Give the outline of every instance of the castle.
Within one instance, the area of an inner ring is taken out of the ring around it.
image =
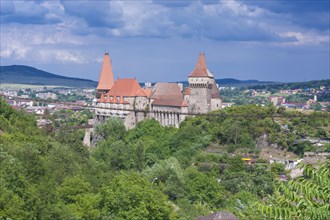
[[[123,119],[126,128],[133,128],[138,122],[148,118],[155,118],[162,126],[170,126],[179,127],[179,125],[188,115],[203,114],[215,110],[220,109],[222,102],[219,90],[213,76],[207,67],[204,53],[200,54],[195,67],[188,77],[189,87],[183,88],[183,84],[173,83],[156,83],[152,88],[151,85],[142,88],[136,79],[130,78],[125,78],[114,80],[114,75],[112,69],[112,64],[110,58],[109,53],[105,53],[99,80],[96,90],[96,101],[94,104],[97,121],[102,121],[112,117],[118,117]]]

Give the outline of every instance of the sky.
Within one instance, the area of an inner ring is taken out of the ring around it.
[[[129,1],[114,0],[110,1],[56,0],[49,1],[35,0],[23,1],[1,0],[1,13],[0,38],[1,42],[0,57],[1,65],[27,65],[53,73],[67,76],[98,80],[104,53],[109,51],[112,62],[115,78],[135,78],[142,82],[171,82],[185,80],[193,69],[200,53],[205,52],[208,68],[217,79],[234,78],[244,80],[251,79],[284,82],[330,79],[330,48],[329,44],[330,0],[324,0],[212,0],[135,0]]]

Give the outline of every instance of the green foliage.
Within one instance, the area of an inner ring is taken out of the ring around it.
[[[284,175],[285,173],[285,165],[282,163],[274,163],[270,165],[271,169],[271,172],[275,174],[276,175]]]
[[[275,193],[268,198],[266,204],[259,204],[258,208],[267,218],[280,219],[309,219],[326,220],[330,215],[330,174],[330,162],[328,159],[327,162],[317,168],[314,168],[309,165],[305,165],[302,167],[304,170],[304,176],[298,179],[292,180],[287,183],[278,182]]]
[[[173,136],[177,131],[177,129],[170,127],[164,127],[159,124],[156,120],[152,119],[150,120],[145,120],[141,122],[133,129],[129,131],[125,137],[125,141],[128,143],[134,143],[136,150],[141,149],[138,151],[143,152],[145,160],[145,164],[150,166],[160,160],[164,159],[169,158],[171,153],[170,148],[170,142]]]
[[[8,105],[3,99],[4,98],[0,97],[0,115],[6,119],[8,120],[11,116],[11,115],[15,115],[15,110]],[[3,129],[3,127],[0,128]]]
[[[126,129],[124,125],[121,120],[122,119],[116,118],[111,118],[106,121],[106,122],[99,124],[96,125],[95,130],[95,135],[99,137],[99,139],[111,139],[111,138],[115,140],[122,139],[125,133],[126,133]]]
[[[261,219],[260,220],[264,219],[262,215],[259,213],[255,211],[255,204],[259,201],[258,197],[254,194],[250,192],[242,190],[235,194],[230,196],[227,201],[226,204],[226,210],[228,210],[234,213],[242,219],[257,220]]]
[[[24,219],[28,217],[28,211],[24,208],[25,204],[24,197],[26,195],[25,191],[27,182],[24,175],[25,173],[21,164],[14,158],[6,152],[0,147],[0,183],[1,181],[0,188],[0,217],[4,218],[9,217],[20,219]]]
[[[193,203],[200,202],[204,204],[208,204],[209,206],[213,208],[217,207],[221,207],[224,200],[223,190],[219,183],[218,183],[216,178],[207,175],[200,172],[193,168],[188,168],[185,172],[185,181],[187,189],[186,194],[187,199]]]
[[[273,106],[260,107],[253,105],[235,107],[218,111],[206,116],[189,118],[181,124],[180,128],[160,126],[155,119],[139,122],[136,128],[126,131],[125,127],[120,119],[111,119],[97,126],[93,139],[96,147],[88,149],[82,143],[84,130],[73,131],[61,129],[61,126],[84,124],[91,115],[87,112],[62,111],[50,116],[58,130],[48,134],[36,126],[35,118],[20,111],[15,111],[0,99],[0,218],[21,219],[193,219],[197,216],[206,215],[218,210],[228,210],[245,219],[263,219],[262,215],[256,211],[255,203],[267,195],[277,196],[278,187],[274,194],[274,175],[283,174],[283,167],[276,164],[271,166],[267,164],[246,165],[241,159],[241,155],[233,157],[227,151],[237,155],[257,152],[256,143],[260,137],[266,137],[268,143],[276,143],[282,147],[301,154],[307,150],[329,150],[328,144],[316,149],[309,142],[296,141],[304,137],[329,137],[329,121],[324,119],[327,115],[319,112],[311,113],[311,117],[287,110],[277,111],[277,114],[296,117],[284,119],[273,118],[276,110]],[[306,172],[306,180],[314,179]],[[321,189],[305,183],[314,190]],[[318,187],[323,185],[313,180]],[[313,202],[320,203],[323,197]],[[323,207],[321,203],[314,207]],[[265,205],[270,204],[270,198]],[[287,129],[282,129],[285,124]]]
[[[245,88],[237,88],[233,90],[229,89],[227,89],[221,90],[221,95],[224,103],[225,102],[229,102],[234,103],[237,105],[259,104],[265,104],[267,101],[266,97],[258,96],[254,96],[249,92],[246,91]]]
[[[174,214],[173,207],[167,200],[166,196],[164,195],[158,190],[152,186],[152,184],[136,173],[130,172],[126,173],[122,172],[113,179],[109,184],[109,185],[103,188],[102,199],[101,203],[102,209],[102,216],[107,219],[137,219],[135,220],[144,219],[174,219]]]
[[[232,193],[237,193],[243,190],[250,192],[261,197],[262,197],[266,194],[269,194],[273,192],[273,174],[265,169],[262,165],[259,165],[254,167],[246,166],[240,158],[241,157],[235,157],[229,160],[229,164],[228,168],[224,170],[223,176],[221,177],[223,186]]]
[[[204,216],[208,215],[212,213],[212,209],[207,204],[200,202],[191,203],[189,200],[185,199],[181,199],[177,201],[176,200],[177,205],[181,208],[178,211],[178,218],[181,220],[188,220],[195,219],[197,215],[198,216]]]
[[[159,163],[157,163],[150,168],[147,168],[143,173],[149,180],[150,182],[154,182],[158,185],[161,185],[162,190],[171,200],[175,200],[184,196],[185,190],[185,181],[183,175],[183,171],[177,159],[172,157],[170,159],[164,160]]]
[[[322,109],[322,105],[320,103],[316,103],[312,105],[311,108],[316,111],[320,111]]]
[[[60,204],[61,207],[68,210],[69,213],[72,213],[72,218],[77,218],[77,219],[81,218],[86,219],[98,219],[100,215],[100,211],[98,208],[100,200],[100,196],[96,194],[92,193],[92,189],[90,184],[82,179],[82,177],[76,176],[72,177],[66,177],[62,183],[58,190],[59,197],[64,204]]]

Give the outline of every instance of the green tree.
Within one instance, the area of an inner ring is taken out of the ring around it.
[[[26,196],[27,182],[24,174],[24,170],[21,164],[14,158],[6,152],[0,147],[0,184],[0,218],[9,219],[24,219],[28,218],[29,214],[25,207],[27,202],[24,200],[24,196]]]
[[[323,220],[329,219],[330,213],[330,162],[328,159],[324,164],[316,168],[309,165],[303,165],[304,172],[304,176],[300,178],[292,180],[287,183],[278,182],[275,193],[268,198],[265,204],[259,204],[258,208],[264,215],[268,219],[290,219]]]
[[[281,175],[285,174],[285,165],[282,163],[274,163],[270,165],[271,169],[271,172],[275,174],[276,175]]]
[[[112,180],[109,185],[103,188],[101,205],[102,207],[102,216],[107,219],[129,219],[133,220],[148,219],[174,219],[174,215],[173,206],[167,200],[166,196],[159,191],[156,187],[153,187],[152,183],[147,181],[139,174],[132,172],[122,172]]]
[[[163,192],[168,195],[171,200],[175,200],[184,196],[185,188],[185,184],[184,180],[183,171],[177,159],[173,157],[170,158],[157,163],[150,168],[146,169],[143,173],[149,180],[150,182],[154,181],[156,185],[161,185]]]
[[[311,106],[313,110],[318,111],[320,111],[322,109],[322,105],[320,103],[316,103]]]
[[[223,190],[221,186],[218,182],[216,178],[197,171],[195,168],[188,168],[185,172],[186,198],[193,203],[200,202],[208,205],[213,208],[218,208],[223,205],[224,197]]]
[[[100,196],[92,192],[91,185],[80,176],[76,176],[70,177],[65,178],[62,184],[57,190],[59,197],[64,204],[59,206],[63,208],[68,210],[67,211],[71,216],[72,218],[81,219],[98,219],[100,215],[100,211],[98,208],[100,200]]]
[[[101,123],[96,125],[95,129],[95,133],[94,138],[95,139],[98,141],[104,139],[109,139],[111,138],[115,140],[118,140],[123,138],[126,132],[126,129],[121,119],[117,118],[111,118],[106,121],[107,122]]]

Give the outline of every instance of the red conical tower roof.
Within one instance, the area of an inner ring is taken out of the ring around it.
[[[190,77],[213,77],[213,76],[207,68],[206,62],[205,55],[204,53],[200,53],[199,57],[196,64],[195,69],[193,70],[189,76]]]
[[[114,83],[114,75],[112,69],[112,65],[110,59],[109,53],[105,53],[103,61],[101,73],[100,74],[100,78],[98,83],[97,90],[110,90]]]

